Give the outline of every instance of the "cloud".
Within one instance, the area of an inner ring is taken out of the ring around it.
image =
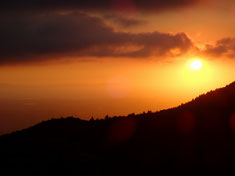
[[[109,20],[115,23],[116,24],[117,24],[121,27],[127,28],[132,27],[134,27],[142,25],[147,24],[147,21],[131,17],[125,16],[118,14],[112,13],[110,13],[103,16],[103,18],[107,20]]]
[[[45,10],[94,10],[99,11],[120,10],[133,11],[133,10],[149,12],[155,12],[162,11],[167,9],[180,8],[189,6],[197,4],[197,3],[206,1],[208,0],[146,0],[90,0],[2,0],[0,3],[0,10],[3,11],[22,10],[26,11]]]
[[[106,57],[126,57],[141,58],[151,56],[155,56],[159,57],[164,56],[178,56],[187,52],[193,45],[190,39],[183,33],[173,34],[156,32],[148,33],[140,33],[136,34],[124,32],[116,32],[109,26],[105,25],[101,18],[91,17],[85,14],[79,13],[62,14],[54,13],[49,13],[51,14],[26,16],[14,16],[6,18],[0,18],[1,27],[0,28],[0,63],[24,62],[29,61],[31,62],[39,60],[57,59],[65,57],[74,57],[79,58],[83,56]]]
[[[215,57],[220,57],[235,58],[235,38],[224,38],[220,40],[219,40],[213,45],[206,45],[206,47],[203,51],[204,54]]]

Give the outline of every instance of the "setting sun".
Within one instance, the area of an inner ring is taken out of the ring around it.
[[[194,70],[200,70],[201,69],[203,64],[202,63],[200,60],[195,60],[190,63],[190,68]]]

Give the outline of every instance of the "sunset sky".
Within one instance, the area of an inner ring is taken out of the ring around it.
[[[235,0],[85,0],[5,0],[0,2],[0,134],[24,128],[44,120],[69,116],[76,116],[82,119],[101,118],[105,116],[124,115],[151,110],[156,111],[176,106],[189,101],[203,93],[227,85],[235,80]],[[201,67],[196,69],[191,63],[196,60],[200,62]]]

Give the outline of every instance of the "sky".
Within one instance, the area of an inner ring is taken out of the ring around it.
[[[235,80],[235,0],[102,0],[98,1],[94,0],[55,0],[15,0],[7,1],[0,1],[0,124],[0,134],[7,133],[33,125],[44,120],[62,117],[73,116],[88,120],[92,117],[101,119],[106,116],[125,115],[132,113],[139,113],[150,110],[154,112],[163,109],[174,107],[189,101],[203,93],[227,85]],[[194,69],[190,66],[194,60],[199,60],[202,64],[201,69]]]

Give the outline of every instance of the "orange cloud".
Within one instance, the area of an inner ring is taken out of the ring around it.
[[[235,39],[233,38],[224,38],[220,40],[219,40],[213,45],[206,45],[206,49],[203,52],[204,54],[216,57],[222,57],[235,58]]]

